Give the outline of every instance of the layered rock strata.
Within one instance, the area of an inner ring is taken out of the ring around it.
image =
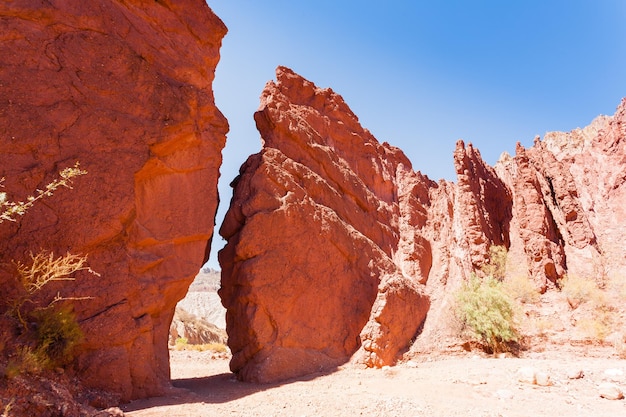
[[[44,248],[61,255],[67,251],[88,255],[89,266],[102,275],[98,277],[79,272],[74,283],[49,286],[50,295],[59,291],[66,297],[91,297],[73,305],[86,337],[78,352],[76,371],[88,385],[120,393],[122,400],[159,394],[169,382],[168,332],[177,301],[181,299],[207,256],[218,200],[216,187],[228,123],[214,104],[212,85],[220,44],[227,29],[202,0],[170,0],[123,2],[108,0],[89,2],[78,0],[42,2],[20,1],[2,2],[0,16],[0,166],[6,179],[3,189],[16,201],[44,187],[58,171],[77,162],[88,174],[75,180],[73,190],[58,189],[54,196],[34,206],[19,222],[0,224],[0,251],[4,264],[12,259],[27,261],[27,254]],[[0,276],[0,285],[11,294],[12,278],[4,268]]]
[[[614,117],[601,117],[583,131],[550,134],[527,150],[519,144],[515,156],[504,155],[494,168],[486,164],[473,146],[459,141],[453,156],[458,182],[432,181],[413,169],[401,150],[377,141],[361,124],[339,95],[328,89],[321,89],[286,68],[278,67],[276,81],[266,84],[255,119],[263,141],[262,151],[247,160],[233,184],[235,193],[220,232],[228,243],[220,253],[223,283],[219,293],[227,310],[227,328],[232,355],[231,368],[243,380],[270,382],[327,369],[350,360],[377,367],[395,363],[409,347],[413,353],[441,349],[458,342],[451,315],[455,288],[489,261],[491,245],[505,246],[509,254],[509,274],[528,274],[541,292],[555,287],[566,272],[579,273],[593,280],[617,270],[623,262],[607,256],[620,253],[615,243],[626,236],[624,213],[624,101]]]

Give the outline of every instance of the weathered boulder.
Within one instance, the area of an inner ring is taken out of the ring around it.
[[[241,169],[241,174],[234,182],[234,195],[220,233],[229,242],[219,255],[222,268],[222,301],[227,310],[226,323],[232,355],[231,368],[241,379],[255,381],[274,381],[333,367],[346,362],[362,343],[361,337],[374,337],[377,346],[385,347],[383,338],[390,334],[407,345],[419,326],[419,319],[406,328],[361,333],[368,320],[377,320],[386,327],[389,307],[396,314],[402,314],[402,308],[416,309],[396,301],[406,296],[424,306],[427,302],[417,283],[407,286],[404,278],[380,283],[383,276],[402,277],[392,258],[400,241],[397,172],[410,170],[410,163],[398,149],[379,143],[363,128],[340,96],[329,89],[320,89],[287,68],[278,67],[276,82],[267,83],[261,99],[261,106],[255,117],[264,142],[261,153],[251,156]],[[396,359],[397,343],[390,343],[391,354],[384,347],[375,352],[380,358],[374,362],[386,364]],[[379,285],[385,296],[376,303]]]
[[[73,285],[50,285],[50,293],[62,292],[66,296],[88,296],[92,299],[75,302],[74,309],[86,336],[78,357],[76,370],[87,385],[119,392],[123,400],[159,394],[169,381],[168,333],[177,300],[181,299],[208,254],[217,204],[217,183],[228,124],[214,104],[212,85],[220,44],[227,29],[202,0],[116,1],[35,1],[17,0],[0,4],[0,168],[6,179],[4,191],[17,200],[46,185],[59,170],[78,161],[88,174],[75,180],[74,190],[58,190],[54,196],[38,204],[15,224],[4,223],[0,229],[0,252],[4,264],[13,259],[26,261],[27,254],[44,248],[59,253],[88,254],[90,266],[101,274],[100,278],[79,272]],[[0,285],[10,293],[13,278],[3,269],[0,275]]]

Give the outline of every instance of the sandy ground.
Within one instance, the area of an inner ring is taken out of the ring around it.
[[[626,391],[626,360],[582,357],[572,352],[546,354],[545,352],[524,358],[496,358],[470,354],[463,357],[451,357],[417,363],[410,362],[386,369],[363,369],[349,364],[333,372],[314,375],[277,384],[262,385],[238,382],[228,370],[228,360],[211,358],[208,352],[171,351],[173,387],[166,397],[136,401],[122,407],[128,417],[168,416],[173,417],[220,416],[425,416],[568,416],[626,416],[626,400],[609,400],[600,397],[598,388],[601,383],[612,382]],[[518,381],[521,367],[531,367],[550,376],[553,386],[540,386]],[[585,374],[581,379],[571,379],[567,376],[580,370]]]

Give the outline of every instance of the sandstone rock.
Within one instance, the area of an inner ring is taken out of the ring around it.
[[[562,238],[558,230],[551,212],[546,205],[536,170],[529,158],[525,149],[518,143],[515,156],[507,167],[508,173],[503,175],[508,178],[513,197],[513,217],[512,234],[518,235],[521,243],[525,257],[524,262],[528,267],[528,271],[541,292],[545,292],[550,282],[553,286],[557,280],[563,276],[565,269],[565,261]]]
[[[511,390],[503,389],[498,389],[494,394],[495,397],[501,400],[509,400],[513,399],[514,395],[514,394]]]
[[[93,417],[124,417],[125,414],[123,412],[120,408],[116,407],[112,407],[104,410],[102,410],[92,416]]]
[[[581,379],[584,377],[584,373],[583,370],[577,368],[573,368],[573,369],[568,370],[567,374],[567,378],[571,380],[577,379]]]
[[[489,248],[493,245],[501,245],[507,248],[510,246],[509,237],[509,231],[513,203],[510,192],[492,167],[488,166],[482,159],[479,152],[470,143],[466,148],[463,141],[458,141],[454,155],[454,162],[458,180],[455,204],[455,213],[460,217],[459,224],[463,232],[463,239],[459,243],[469,251],[472,269],[478,269],[488,260]]]
[[[543,371],[540,371],[532,367],[522,367],[518,370],[517,375],[518,381],[524,383],[541,386],[549,386],[554,385],[549,374]]]
[[[76,370],[88,385],[120,392],[123,400],[159,394],[169,379],[167,337],[176,302],[181,298],[208,254],[217,203],[217,182],[227,123],[215,106],[212,91],[213,72],[218,61],[220,42],[227,29],[202,0],[143,2],[98,1],[31,2],[23,1],[2,2],[0,41],[0,166],[6,179],[4,191],[19,200],[48,183],[57,171],[78,161],[89,174],[76,180],[73,190],[61,190],[28,212],[20,222],[0,227],[0,250],[2,261],[25,260],[28,252],[46,248],[60,254],[70,252],[89,255],[89,265],[101,274],[99,278],[79,273],[73,286],[50,287],[50,296],[60,290],[66,296],[91,296],[90,300],[75,302],[74,309],[87,338],[80,349]],[[2,270],[0,284],[10,295],[11,276]]]
[[[409,350],[411,340],[416,335],[418,328],[424,320],[429,307],[429,300],[420,287],[409,279],[401,275],[383,276],[376,300],[373,305],[369,321],[363,329],[360,336],[362,347],[354,359],[371,367],[379,367],[389,364],[393,364],[401,351]]]
[[[170,326],[169,339],[169,345],[174,346],[178,338],[185,338],[189,344],[195,345],[213,343],[217,343],[226,344],[227,338],[226,331],[209,322],[190,313],[185,310],[179,305],[176,308],[173,320]]]
[[[620,400],[624,398],[623,392],[619,386],[614,383],[604,382],[606,383],[602,383],[598,386],[598,390],[600,397],[611,400]]]
[[[536,376],[536,385],[541,386],[550,386],[554,385],[549,374],[541,371],[536,373],[535,378]]]
[[[517,372],[518,381],[521,382],[529,384],[533,384],[533,385],[537,383],[537,377],[536,379],[537,371],[535,368],[531,367],[521,367]]]
[[[393,260],[401,239],[399,231],[398,176],[414,178],[408,160],[398,149],[377,142],[370,132],[362,128],[342,98],[329,89],[320,89],[287,68],[278,67],[276,82],[267,83],[261,99],[261,107],[254,117],[264,142],[261,153],[251,156],[241,169],[241,175],[234,181],[234,195],[220,233],[229,242],[219,255],[222,268],[222,287],[219,292],[227,311],[226,322],[232,354],[231,368],[241,379],[255,381],[274,381],[333,367],[347,361],[361,346],[374,346],[367,355],[369,363],[381,366],[393,363],[399,351],[407,347],[420,325],[428,303],[418,284],[428,273],[428,262],[411,269],[420,275],[414,278],[404,275]],[[425,243],[411,227],[412,236],[404,239],[406,246]],[[403,327],[392,322],[399,317],[406,317]],[[413,180],[412,189],[420,188]],[[405,201],[412,200],[406,191]],[[421,221],[412,218],[405,223]]]

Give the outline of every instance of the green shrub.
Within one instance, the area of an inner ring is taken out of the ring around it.
[[[4,372],[4,376],[9,379],[14,378],[22,374],[37,374],[50,367],[50,363],[48,358],[46,355],[42,355],[40,351],[34,350],[28,346],[19,346],[17,349],[13,357],[9,361]]]
[[[36,323],[35,335],[37,342],[37,351],[49,359],[51,367],[63,366],[69,363],[73,360],[73,354],[76,347],[83,340],[83,334],[74,314],[67,308],[59,309],[44,309],[36,311],[32,315]]]
[[[7,308],[7,315],[15,319],[20,335],[22,345],[9,352],[10,358],[4,370],[4,376],[11,378],[22,373],[37,373],[47,368],[67,365],[73,358],[74,349],[81,342],[83,336],[77,321],[65,302],[86,299],[91,297],[64,297],[58,291],[55,296],[42,289],[52,282],[61,281],[73,281],[75,272],[85,270],[95,274],[86,264],[86,256],[67,254],[56,258],[52,252],[42,251],[36,255],[30,254],[30,261],[26,263],[14,261],[17,292],[2,300]],[[54,179],[42,189],[38,189],[34,195],[29,196],[23,201],[11,201],[5,192],[0,192],[0,224],[5,221],[16,222],[39,200],[50,196],[61,187],[72,188],[72,178],[88,173],[80,169],[78,163],[59,172],[59,177]],[[0,178],[0,187],[2,187],[4,178]]]
[[[510,344],[517,341],[519,337],[515,321],[515,310],[513,301],[504,290],[501,282],[491,277],[481,279],[473,273],[470,280],[464,283],[456,295],[456,311],[465,329],[473,339],[482,344],[486,350],[496,353],[510,350]]]
[[[187,347],[188,343],[188,339],[184,337],[178,337],[175,341],[175,346],[177,350],[183,350]]]

